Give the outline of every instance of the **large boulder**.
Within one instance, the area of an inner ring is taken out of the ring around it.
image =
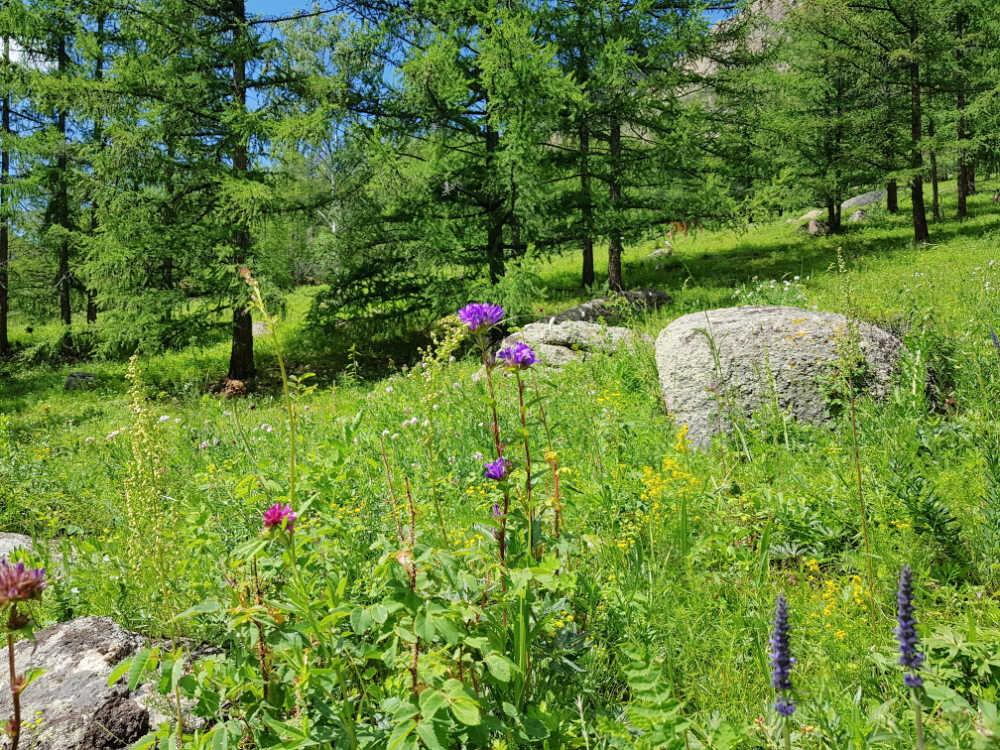
[[[885,199],[887,193],[882,190],[874,190],[850,198],[842,202],[841,207],[842,212],[851,210],[878,203]]]
[[[539,322],[526,325],[519,331],[505,338],[500,344],[501,348],[523,341],[534,349],[543,364],[557,367],[595,352],[610,353],[649,338],[642,336],[631,329],[571,320],[557,323]]]
[[[54,625],[36,633],[34,641],[25,640],[15,644],[15,658],[18,674],[36,667],[44,672],[25,689],[21,697],[21,720],[26,723],[20,746],[36,750],[114,750],[127,747],[149,731],[149,712],[135,701],[121,681],[113,686],[107,686],[109,675],[121,661],[135,654],[145,641],[141,636],[121,628],[108,618],[92,616]],[[7,671],[3,669],[3,677],[0,681],[0,717],[7,718],[13,715]]]
[[[716,432],[729,430],[731,409],[748,416],[776,396],[778,405],[803,421],[819,423],[828,417],[823,381],[834,367],[851,326],[844,315],[780,306],[748,306],[711,310],[682,316],[663,329],[657,338],[655,354],[665,405],[679,424],[688,424],[688,436],[697,446],[706,446]],[[902,345],[894,335],[868,324],[860,323],[856,327],[856,336],[869,367],[868,390],[876,399],[885,395]]]
[[[797,218],[789,218],[786,223],[802,225],[812,220],[817,219],[827,212],[823,209],[814,209]]]
[[[610,297],[598,298],[552,316],[547,317],[538,322],[551,324],[569,321],[580,321],[590,323],[596,323],[602,320],[610,325],[615,325],[631,314],[657,309],[671,301],[671,297],[662,291],[653,289],[641,289],[617,293]]]

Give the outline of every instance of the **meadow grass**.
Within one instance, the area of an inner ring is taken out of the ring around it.
[[[836,237],[808,238],[783,221],[747,230],[704,231],[677,239],[673,258],[646,260],[656,240],[628,249],[624,265],[633,285],[667,289],[673,302],[633,322],[650,335],[686,312],[739,304],[787,304],[852,313],[898,332],[907,345],[894,390],[885,402],[858,401],[857,439],[871,540],[874,587],[868,586],[849,419],[835,419],[827,428],[797,424],[770,410],[737,441],[721,440],[707,453],[687,449],[681,428],[664,415],[651,347],[572,364],[558,372],[530,371],[531,419],[520,427],[514,378],[497,378],[499,421],[514,456],[523,437],[549,462],[534,473],[538,523],[552,524],[556,473],[563,528],[538,552],[520,550],[536,587],[489,594],[505,605],[520,590],[530,599],[536,680],[509,693],[518,721],[491,734],[494,747],[771,747],[779,741],[767,651],[775,597],[784,592],[791,612],[797,711],[791,736],[796,748],[913,747],[913,725],[893,640],[895,581],[902,564],[913,566],[918,617],[928,660],[924,699],[928,734],[935,747],[990,747],[1000,675],[997,543],[1000,539],[1000,355],[989,335],[1000,323],[1000,218],[983,187],[970,206],[976,218],[933,225],[934,244],[911,247],[907,217],[875,213],[867,223]],[[140,363],[145,385],[130,397],[122,363],[86,363],[98,377],[97,390],[64,392],[67,367],[8,370],[0,395],[0,528],[55,542],[38,553],[55,574],[42,620],[101,613],[156,637],[188,636],[221,642],[241,654],[231,608],[213,609],[204,602],[247,593],[233,578],[264,579],[291,601],[312,591],[314,609],[326,617],[346,605],[352,664],[373,688],[362,700],[392,716],[409,680],[395,655],[375,657],[361,646],[421,630],[417,620],[394,619],[420,591],[427,608],[476,605],[459,594],[463,575],[495,576],[491,508],[501,500],[499,486],[482,476],[491,448],[489,397],[478,362],[460,347],[371,383],[348,376],[292,383],[299,433],[295,547],[267,555],[258,542],[263,508],[288,497],[287,424],[281,399],[267,391],[229,401],[203,392],[223,371],[228,349],[220,345],[165,354]],[[577,287],[575,260],[556,257],[532,268],[546,284],[537,309],[551,313],[590,298]],[[449,659],[430,631],[418,639],[422,681]],[[308,300],[296,295],[278,332],[295,345]],[[493,662],[481,652],[496,695],[507,696],[499,646]],[[172,522],[141,529],[126,522],[126,504]],[[394,578],[391,559],[420,568],[420,584]],[[267,614],[278,655],[283,620]],[[393,531],[415,518],[416,544]],[[308,351],[291,357],[298,376],[308,371]],[[364,619],[388,617],[389,636]],[[201,696],[213,679],[194,668]],[[257,354],[267,364],[273,346],[263,338]],[[496,633],[516,627],[504,614]],[[319,581],[344,581],[339,594]],[[523,460],[512,481],[524,484]],[[456,717],[461,695],[449,695]],[[300,695],[288,705],[313,705]]]

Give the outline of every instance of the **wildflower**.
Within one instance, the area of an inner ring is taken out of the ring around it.
[[[227,410],[226,410],[222,412],[222,414],[224,417],[228,417],[232,416],[232,412]]]
[[[475,332],[495,326],[504,317],[504,311],[502,307],[486,303],[472,303],[459,310],[457,314],[461,321],[468,327],[471,332]]]
[[[0,562],[0,607],[15,602],[40,598],[43,590],[47,585],[44,568],[34,569],[28,568],[22,563],[11,564],[6,559]]]
[[[387,386],[385,389],[386,393],[392,393],[394,389],[393,388],[392,386]]]
[[[511,462],[502,457],[491,463],[487,463],[484,470],[484,476],[489,479],[500,481],[506,478],[511,468]]]
[[[169,421],[170,419],[169,415],[161,415],[158,420],[159,423],[163,423]]]
[[[393,433],[390,437],[390,439],[394,440],[398,438],[399,437],[399,433]]]
[[[509,369],[525,369],[537,363],[539,360],[534,351],[526,344],[518,341],[515,345],[506,347],[500,350],[497,355],[499,359],[504,361]]]
[[[269,433],[273,432],[274,427],[269,424],[265,423],[261,425],[260,429],[265,432]]]
[[[209,448],[210,444],[208,440],[201,442],[198,447],[199,451],[203,451]]]
[[[90,444],[94,442],[95,438],[91,436],[92,437],[88,437],[84,440],[85,444]]]
[[[382,432],[382,436],[384,437],[388,437],[390,435],[390,431],[388,429],[384,429]]]
[[[483,377],[481,373],[477,371],[477,372],[473,373],[471,377],[471,381],[474,382],[479,382],[482,378]]]
[[[771,649],[770,654],[772,669],[772,684],[778,694],[774,709],[783,716],[790,716],[795,710],[794,703],[788,698],[784,694],[791,690],[790,671],[796,660],[790,655],[788,613],[787,602],[784,596],[779,594],[776,605],[772,636],[770,640]]]
[[[270,529],[275,527],[287,529],[290,533],[294,530],[294,526],[297,516],[290,505],[284,505],[279,503],[271,506],[267,509],[263,515],[263,524],[265,529]]]
[[[105,437],[108,442],[112,441],[119,435],[121,431],[120,429],[114,430]]]
[[[500,518],[503,514],[502,510],[498,503],[493,503],[491,511],[493,518]]]
[[[472,459],[477,462],[481,461],[483,460],[483,456],[482,452],[478,451],[472,455]]]
[[[912,601],[912,573],[911,568],[907,565],[902,568],[899,579],[897,598],[897,620],[898,624],[895,630],[899,644],[900,655],[899,664],[912,671],[908,672],[904,675],[904,685],[913,688],[920,687],[923,679],[915,672],[919,670],[924,659],[924,655],[917,650],[919,643]]]
[[[181,418],[178,417],[173,419],[174,423],[178,424],[182,422]]]

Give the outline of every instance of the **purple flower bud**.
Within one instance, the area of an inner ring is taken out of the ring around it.
[[[34,569],[28,568],[22,563],[11,564],[6,559],[0,562],[0,607],[15,602],[40,598],[43,591],[47,584],[44,568]]]
[[[913,688],[922,686],[922,678],[914,672],[919,670],[924,660],[924,655],[918,651],[919,639],[916,629],[917,622],[914,616],[914,610],[912,600],[912,573],[911,568],[907,565],[902,568],[899,579],[897,598],[897,626],[894,630],[898,639],[900,653],[899,664],[912,671],[908,672],[904,675],[904,685]]]
[[[294,531],[294,526],[297,516],[290,505],[283,505],[279,503],[268,508],[263,515],[263,524],[265,529],[278,528],[282,528],[286,529],[290,532]]]
[[[497,354],[498,359],[503,360],[510,369],[525,369],[540,361],[534,351],[526,344],[520,341],[514,345],[503,348]]]
[[[491,510],[492,516],[495,518],[500,518],[503,514],[502,510],[498,504],[494,503]]]
[[[496,481],[500,481],[506,478],[512,465],[510,461],[501,457],[491,463],[486,464],[484,472],[485,477]]]
[[[504,311],[502,307],[486,303],[471,303],[458,311],[458,316],[471,332],[475,332],[489,328],[497,324],[504,317]]]
[[[775,707],[779,714],[789,717],[795,710],[794,704],[790,698],[784,694],[792,690],[792,685],[790,679],[790,671],[795,662],[790,652],[788,611],[787,602],[784,596],[779,594],[776,605],[772,636],[770,640],[770,656],[772,668],[772,685],[778,693]]]

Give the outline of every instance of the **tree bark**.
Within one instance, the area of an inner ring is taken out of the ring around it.
[[[935,126],[932,118],[928,120],[928,133],[932,141],[930,152],[930,159],[932,186],[932,214],[934,221],[939,222],[941,219],[939,185],[939,180],[936,149],[933,140],[935,133]]]
[[[232,347],[227,377],[236,380],[247,380],[255,374],[253,346],[252,315],[248,306],[237,303],[233,310]],[[234,0],[235,21],[234,28],[234,60],[233,64],[234,96],[241,107],[245,110],[247,95],[245,60],[242,44],[246,29],[246,12],[244,0]],[[241,225],[235,229],[233,240],[234,247],[233,264],[237,269],[246,263],[251,245],[250,233],[247,226]],[[249,166],[247,147],[241,136],[237,132],[232,157],[234,171],[238,174],[247,173]]]
[[[2,125],[4,145],[0,154],[0,357],[10,353],[9,328],[8,318],[9,314],[9,220],[6,213],[7,195],[7,186],[9,178],[9,147],[8,140],[11,136],[10,117],[11,102],[9,93],[5,91],[2,101]],[[10,38],[5,36],[3,43],[3,63],[6,70],[10,68]]]
[[[962,47],[964,35],[965,19],[964,12],[960,12],[957,17],[957,31],[958,43],[955,54],[958,74],[956,98],[957,124],[957,138],[959,142],[959,148],[957,162],[957,218],[967,218],[968,175],[967,168],[967,153],[965,147],[965,141],[968,137],[968,124],[965,113],[966,107],[966,97],[965,54]]]
[[[58,268],[57,285],[60,307],[60,316],[64,325],[68,326],[72,323],[71,292],[73,281],[69,266],[69,201],[67,180],[68,160],[66,150],[67,114],[62,108],[57,111],[57,130],[60,135],[57,162],[56,187],[54,197],[54,217],[61,230],[58,251]],[[57,62],[59,73],[64,72],[68,66],[65,38],[61,29],[58,45]],[[64,338],[64,345],[70,344],[68,331]]]
[[[594,255],[594,244],[592,232],[593,218],[593,208],[590,190],[589,153],[589,131],[586,124],[582,123],[579,128],[580,148],[581,212],[583,236],[581,240],[582,258],[582,285],[587,288],[595,283]]]
[[[99,15],[97,21],[97,38],[98,48],[94,72],[94,80],[99,83],[103,80],[104,56],[103,58],[104,44],[105,15]],[[96,290],[90,286],[85,289],[87,301],[86,308],[86,319],[88,324],[96,323],[97,315]],[[103,124],[99,115],[95,115],[93,140],[97,149],[103,152]],[[99,205],[95,195],[92,199],[90,229],[92,238],[96,233],[99,225],[98,215]]]
[[[609,140],[610,172],[610,191],[611,207],[613,218],[609,239],[608,274],[608,286],[611,291],[619,292],[624,290],[622,267],[622,239],[620,221],[620,212],[622,208],[621,163],[621,124],[617,118],[613,118],[610,129]]]
[[[495,188],[489,187],[487,191],[487,245],[486,250],[489,275],[492,284],[496,284],[505,273],[504,242],[504,209],[503,202],[496,193]],[[500,146],[500,134],[490,125],[486,125],[485,136],[487,179],[492,181],[492,177],[495,166],[495,158]]]
[[[889,180],[886,185],[887,199],[887,209],[890,214],[899,214],[898,197],[898,185],[896,180]]]
[[[930,239],[923,193],[923,157],[920,145],[922,134],[922,112],[919,62],[914,57],[909,65],[911,125],[910,167],[912,171],[911,188],[912,216],[915,242],[925,242]],[[911,55],[915,55],[919,35],[919,31],[915,19],[910,28]]]

